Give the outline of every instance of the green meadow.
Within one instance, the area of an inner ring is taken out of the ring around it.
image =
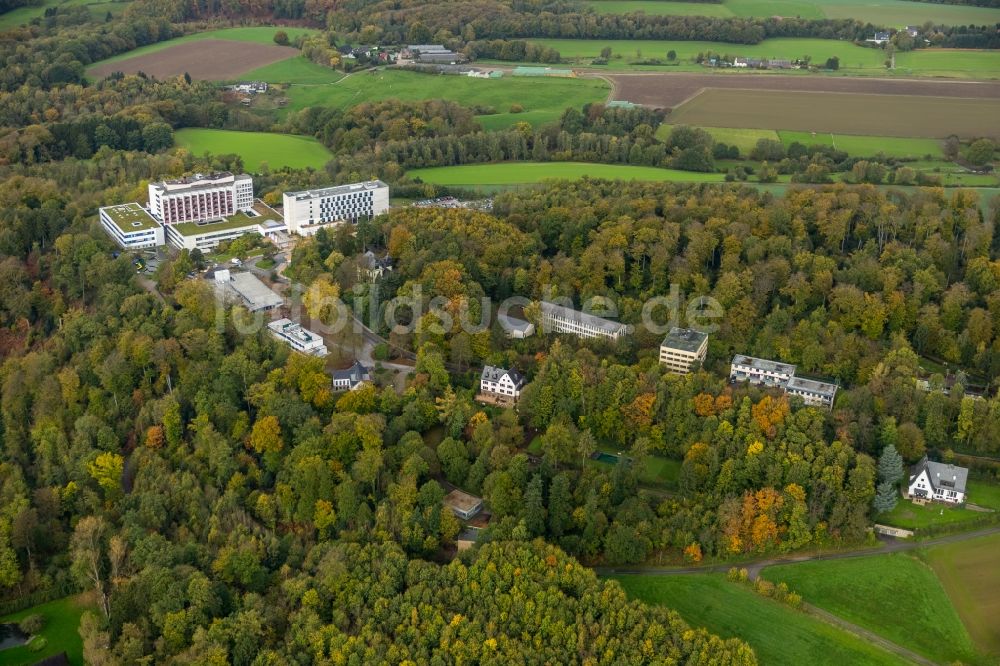
[[[737,146],[743,155],[747,156],[760,139],[781,140],[786,147],[797,141],[807,146],[816,145],[832,146],[847,153],[853,157],[874,157],[880,152],[890,157],[919,159],[930,155],[932,159],[943,159],[941,142],[934,139],[862,136],[811,132],[763,129],[704,127],[716,142]],[[657,128],[656,137],[662,140],[667,138],[673,126],[668,124],[664,124]]]
[[[327,67],[314,63],[303,56],[298,56],[270,64],[244,74],[241,78],[246,80],[263,81],[270,83],[291,84],[327,84],[335,82],[344,77],[343,73]]]
[[[175,132],[176,144],[197,155],[208,153],[217,155],[235,153],[241,156],[247,171],[258,172],[263,162],[273,169],[284,167],[320,169],[333,157],[329,150],[314,138],[294,135],[195,128],[186,128]]]
[[[805,145],[828,145],[845,152],[854,157],[871,157],[883,152],[886,156],[902,158],[922,158],[929,155],[933,158],[943,158],[941,142],[935,139],[915,138],[884,137],[789,131],[777,131],[780,140],[787,146],[796,141]]]
[[[481,79],[462,76],[430,74],[397,70],[373,70],[351,74],[330,85],[292,85],[287,92],[290,100],[287,110],[297,110],[311,106],[349,107],[365,102],[388,99],[413,100],[440,99],[455,101],[467,106],[490,107],[495,113],[478,116],[479,123],[487,130],[501,129],[523,121],[537,126],[557,120],[567,107],[581,108],[586,103],[606,100],[610,89],[608,83],[599,79],[526,78],[506,76],[499,79]],[[523,112],[510,112],[513,104],[521,105]]]
[[[0,31],[6,30],[29,23],[33,19],[44,15],[45,10],[53,7],[64,8],[79,6],[86,6],[92,17],[102,20],[109,10],[115,17],[122,12],[129,4],[129,0],[125,0],[121,2],[96,2],[92,0],[44,0],[41,3],[20,7],[0,15]]]
[[[299,35],[319,32],[313,29],[280,27],[249,27],[227,28],[195,33],[145,46],[117,55],[94,64],[93,66],[122,61],[137,56],[157,52],[180,44],[209,39],[216,39],[274,45],[273,38],[275,33],[280,30],[284,30],[292,41]]]
[[[687,574],[667,576],[643,575],[613,576],[631,597],[650,604],[663,605],[677,611],[688,624],[706,629],[725,638],[738,637],[750,644],[762,666],[787,666],[805,664],[812,666],[841,666],[859,664],[875,666],[907,663],[901,659],[842,630],[776,601],[761,596],[745,586],[727,581],[723,574]]]
[[[885,70],[885,53],[882,49],[865,47],[841,40],[812,38],[776,38],[749,45],[707,41],[534,39],[530,41],[556,49],[565,61],[582,66],[589,66],[592,59],[597,58],[604,47],[612,48],[612,60],[604,68],[611,70],[705,71],[704,67],[693,62],[697,54],[711,52],[734,56],[796,60],[809,55],[813,63],[821,64],[831,57],[839,58],[842,73],[883,74],[894,76],[948,76],[960,78],[1000,78],[1000,50],[925,49],[898,53],[894,70]],[[664,60],[669,50],[675,51],[677,59],[674,65],[638,65],[632,63],[653,58]],[[805,74],[796,69],[785,74]]]
[[[724,182],[724,173],[699,173],[642,166],[572,162],[503,162],[495,163],[413,169],[406,172],[410,178],[419,178],[424,182],[448,186],[466,186],[515,185],[536,183],[548,179],[560,179],[577,180],[585,177],[615,180],[634,180],[658,182]]]
[[[776,583],[784,582],[810,603],[939,662],[953,662],[976,663],[980,658],[967,631],[933,568],[906,552],[851,559],[807,562],[769,567],[762,573],[765,578]]]
[[[611,69],[626,69],[638,67],[629,63],[633,61],[651,58],[665,59],[668,51],[674,50],[682,64],[687,64],[700,53],[712,52],[739,56],[793,60],[809,55],[816,62],[824,62],[828,57],[839,56],[842,68],[882,68],[885,57],[881,50],[866,48],[844,41],[813,38],[779,38],[765,40],[757,44],[749,45],[707,41],[645,40],[612,40],[534,39],[530,41],[556,49],[564,60],[581,59],[581,65],[589,64],[589,59],[598,58],[603,47],[612,48],[612,58],[607,67]]]
[[[861,0],[725,0],[721,3],[700,3],[663,0],[588,0],[586,4],[599,13],[627,13],[639,11],[652,15],[686,15],[724,17],[738,16],[745,17],[794,16],[813,19],[830,18],[852,18],[865,22],[892,27],[901,27],[907,25],[921,25],[927,21],[941,25],[991,24],[997,21],[996,9],[963,5],[941,4],[903,0],[880,0],[874,3]]]
[[[45,619],[45,625],[41,632],[26,645],[0,651],[0,664],[7,666],[27,666],[36,663],[42,659],[65,652],[71,664],[75,666],[83,664],[83,645],[78,630],[81,616],[87,607],[80,597],[68,597],[40,605],[0,618],[0,623],[16,623],[33,614],[41,614]]]

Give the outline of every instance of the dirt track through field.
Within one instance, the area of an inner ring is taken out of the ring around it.
[[[603,76],[614,85],[613,99],[662,108],[672,108],[678,106],[704,89],[739,89],[752,90],[855,93],[985,99],[1000,100],[1000,81],[924,80],[765,74],[650,73],[616,74]]]
[[[230,40],[206,39],[183,43],[158,51],[95,67],[88,73],[96,77],[103,77],[118,71],[130,74],[140,72],[161,79],[182,75],[186,72],[194,79],[207,80],[224,80],[237,78],[242,74],[275,62],[297,56],[299,51],[291,47],[250,43]]]

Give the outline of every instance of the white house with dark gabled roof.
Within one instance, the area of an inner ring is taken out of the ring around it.
[[[929,461],[926,456],[911,469],[908,487],[908,496],[913,500],[918,502],[929,501],[939,501],[958,504],[965,501],[968,469],[954,465]]]
[[[352,366],[342,370],[334,370],[332,374],[332,386],[335,391],[352,391],[358,389],[363,383],[372,381],[371,373],[369,369],[357,360]]]
[[[516,402],[525,383],[524,377],[514,369],[507,369],[486,365],[482,371],[480,385],[480,393],[492,397],[504,399]]]

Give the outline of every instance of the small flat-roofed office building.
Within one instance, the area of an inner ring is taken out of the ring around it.
[[[443,500],[443,504],[450,509],[459,518],[463,520],[468,520],[476,515],[482,508],[484,501],[480,498],[460,490],[456,489],[448,493]]]
[[[734,381],[746,381],[752,384],[783,387],[794,374],[796,369],[794,365],[742,355],[735,355],[732,361],[730,379]]]
[[[128,203],[105,207],[99,209],[99,217],[103,230],[124,249],[133,250],[154,248],[164,244],[164,234],[163,227],[138,203]]]
[[[628,333],[627,325],[549,302],[541,301],[541,308],[543,329],[546,333],[550,332],[565,333],[585,338],[605,338],[615,341]]]
[[[785,389],[788,394],[801,397],[807,405],[824,407],[828,409],[832,409],[838,386],[834,384],[793,376],[786,382]]]
[[[286,318],[282,318],[268,323],[268,328],[273,336],[289,345],[294,350],[302,353],[325,358],[328,352],[322,337],[304,328],[299,324]]]
[[[231,273],[227,268],[215,271],[215,280],[224,291],[224,295],[234,297],[251,312],[269,311],[281,307],[285,300],[269,288],[252,273],[244,272]]]
[[[695,365],[704,362],[707,354],[708,334],[691,329],[673,327],[661,344],[659,360],[661,364],[666,366],[669,371],[680,374],[688,374]]]

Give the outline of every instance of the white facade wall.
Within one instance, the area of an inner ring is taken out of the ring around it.
[[[105,232],[123,248],[128,250],[149,249],[164,245],[164,232],[162,227],[157,225],[153,228],[144,229],[130,232],[123,232],[105,211],[101,209],[99,214],[101,225]]]
[[[249,210],[253,203],[253,186],[251,177],[245,174],[238,176],[227,173],[200,178],[196,177],[175,181],[165,181],[149,184],[148,189],[150,213],[166,225],[182,222],[194,222],[221,218],[229,216],[240,210]]]
[[[359,219],[368,219],[387,212],[389,208],[389,187],[380,181],[365,182],[316,190],[283,193],[283,213],[288,231],[304,236],[313,235],[321,228],[346,222],[356,223]]]

